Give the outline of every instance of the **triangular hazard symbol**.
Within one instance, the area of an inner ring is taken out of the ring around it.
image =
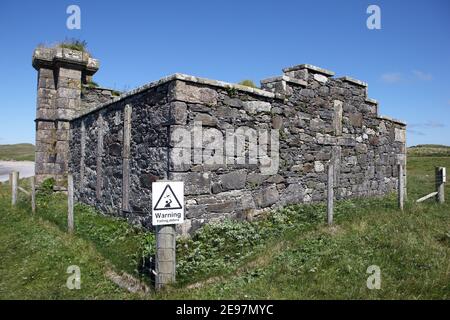
[[[179,201],[175,195],[175,194],[169,184],[167,184],[157,202],[154,208],[154,210],[167,210],[182,209],[182,207]]]

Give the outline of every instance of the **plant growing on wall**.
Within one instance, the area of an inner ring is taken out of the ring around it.
[[[245,86],[246,86],[254,88],[258,88],[254,83],[252,80],[247,79],[240,81],[238,84]]]
[[[71,39],[67,39],[62,42],[58,44],[58,47],[63,48],[80,51],[88,53],[87,48],[87,43],[85,40],[81,40],[72,38]]]

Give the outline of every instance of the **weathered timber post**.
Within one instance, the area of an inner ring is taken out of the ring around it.
[[[35,178],[34,176],[30,178],[31,192],[31,202],[32,214],[35,214],[36,212],[36,191],[35,182]]]
[[[436,189],[437,193],[436,198],[438,202],[439,203],[443,204],[445,201],[445,192],[446,172],[446,168],[444,167],[436,167]]]
[[[404,190],[405,192],[404,186],[403,167],[403,165],[399,163],[397,166],[398,166],[398,203],[400,210],[402,210],[403,212],[404,206]]]
[[[156,273],[155,286],[157,290],[161,290],[165,285],[175,282],[176,268],[176,229],[174,224],[169,225],[163,225],[155,226],[156,230]]]
[[[96,196],[97,200],[101,201],[103,185],[103,170],[102,166],[104,147],[103,139],[104,133],[104,125],[103,116],[101,112],[98,117],[97,124],[97,147],[96,170]]]
[[[130,211],[129,199],[130,183],[130,156],[131,134],[131,123],[132,109],[131,105],[126,105],[124,109],[124,117],[123,140],[122,168],[123,172],[122,179],[122,211],[126,212]]]
[[[17,202],[18,190],[19,172],[15,171],[14,171],[10,173],[10,177],[11,195],[11,203],[14,207],[15,206]]]
[[[327,219],[328,225],[332,225],[333,224],[334,204],[334,165],[330,163],[328,167],[328,177],[327,182],[328,180],[327,187]]]
[[[74,192],[73,175],[69,173],[67,183],[68,181],[68,231],[69,233],[73,233],[74,227]]]

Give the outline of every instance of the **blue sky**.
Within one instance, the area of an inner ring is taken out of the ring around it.
[[[0,1],[1,78],[0,97],[0,144],[26,142],[34,142],[34,122],[36,103],[36,72],[31,65],[31,54],[38,43],[50,44],[72,37],[87,40],[90,52],[102,62],[95,79],[100,85],[120,90],[129,89],[177,72],[232,82],[248,79],[255,81],[280,74],[283,67],[304,63],[309,63],[335,71],[338,76],[347,75],[369,82],[369,96],[379,101],[381,114],[404,120],[408,123],[408,145],[427,143],[450,144],[450,0],[404,1],[395,0],[385,1],[338,0],[330,1],[220,1],[74,1]],[[81,7],[81,30],[66,29],[67,7],[73,3]],[[376,3],[381,9],[381,30],[370,30],[366,27],[367,7]]]

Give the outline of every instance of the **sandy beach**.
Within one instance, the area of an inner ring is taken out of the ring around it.
[[[8,181],[9,177],[9,173],[12,171],[18,171],[19,173],[19,177],[22,178],[30,177],[34,175],[34,162],[30,161],[0,161],[0,182]]]

